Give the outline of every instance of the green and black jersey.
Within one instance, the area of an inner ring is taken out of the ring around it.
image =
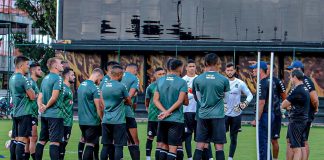
[[[139,81],[137,77],[129,72],[125,72],[122,79],[121,83],[123,83],[125,85],[128,92],[129,94],[130,89],[134,89],[138,90],[139,88]],[[132,106],[126,105],[126,117],[129,117],[134,118],[135,116],[134,110]],[[136,97],[134,97],[136,96],[132,97],[132,102],[133,104],[136,100]]]
[[[13,112],[12,110],[13,117],[17,117],[27,115],[32,115],[33,111],[31,106],[27,105],[30,100],[26,93],[27,90],[32,89],[32,82],[26,77],[23,74],[19,73],[15,73],[10,77],[9,84],[9,88],[12,99],[13,105]]]
[[[73,95],[72,91],[69,86],[68,86],[65,84],[63,84],[63,98],[64,114],[64,126],[69,126],[70,128],[73,124]]]
[[[94,101],[96,99],[100,99],[100,92],[99,88],[93,81],[89,80],[84,80],[80,85],[77,92],[78,96],[78,110],[79,124],[82,125],[96,126],[100,125],[100,118],[97,112],[97,110]]]
[[[160,113],[159,109],[156,106],[153,102],[153,99],[154,93],[156,90],[157,83],[155,82],[152,83],[148,86],[146,90],[145,99],[150,99],[148,111],[148,121],[158,121],[158,116]]]
[[[104,110],[103,123],[110,124],[121,124],[126,123],[125,112],[125,106],[124,102],[125,98],[129,96],[125,86],[124,84],[115,80],[111,80],[107,82],[102,86],[102,94],[105,106]]]
[[[42,100],[44,105],[46,105],[52,96],[52,92],[55,90],[56,90],[60,91],[59,95],[56,101],[53,105],[46,109],[44,113],[41,114],[42,117],[59,118],[63,118],[64,116],[64,109],[62,104],[63,102],[63,79],[57,74],[53,73],[49,73],[43,80],[41,84],[41,92],[43,96]]]
[[[196,78],[193,83],[193,90],[196,95],[200,98],[198,103],[200,103],[199,105],[198,114],[199,118],[205,119],[218,118],[222,118],[225,116],[224,111],[224,103],[223,99],[225,95],[225,92],[231,91],[230,90],[229,80],[218,72],[206,72],[196,77]]]
[[[184,80],[180,77],[174,74],[169,74],[169,75],[162,77],[158,80],[157,81],[157,85],[156,92],[158,92],[160,96],[159,99],[162,105],[163,105],[165,109],[169,109],[178,99],[179,96],[181,92],[183,92],[187,93],[188,89],[186,81]],[[175,122],[184,123],[183,105],[181,103],[181,106],[172,112],[172,114],[168,117],[162,120],[163,121],[170,121]]]

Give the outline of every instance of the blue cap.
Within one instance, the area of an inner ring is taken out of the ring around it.
[[[291,65],[286,68],[290,70],[292,69],[295,68],[304,68],[304,66],[302,62],[300,61],[293,61]]]
[[[260,61],[260,69],[267,70],[268,68],[267,67],[267,63],[263,61]],[[258,64],[256,64],[248,67],[251,69],[254,69],[258,67]]]

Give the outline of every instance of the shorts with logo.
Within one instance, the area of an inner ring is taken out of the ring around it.
[[[147,130],[147,136],[153,137],[157,135],[158,125],[158,121],[148,121]]]
[[[196,113],[194,112],[186,112],[185,114],[184,112],[184,117],[185,129],[185,133],[194,133],[196,130],[197,123],[196,118]]]
[[[72,129],[72,126],[64,126],[64,132],[63,141],[64,141],[68,142],[70,138]]]
[[[273,139],[277,139],[280,138],[281,127],[282,117],[281,115],[275,115],[274,118],[274,120],[272,124],[272,129],[271,136],[272,134],[271,138]]]
[[[36,117],[32,117],[32,121],[30,122],[32,122],[32,126],[35,126],[33,125],[38,126],[38,118]]]

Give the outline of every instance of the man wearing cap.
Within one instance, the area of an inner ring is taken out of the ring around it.
[[[274,160],[278,160],[279,150],[279,144],[278,140],[280,137],[281,125],[282,119],[282,115],[280,107],[280,102],[286,99],[286,92],[285,94],[286,89],[282,81],[276,77],[274,75],[273,78],[273,83],[272,88],[273,86],[273,92],[272,105],[274,108],[274,119],[272,124],[271,125],[272,129],[271,134],[271,139],[273,150],[273,156]],[[268,68],[267,73],[268,78],[270,75],[270,71]],[[267,63],[267,67],[270,68],[270,63]],[[280,99],[281,97],[281,101]]]
[[[310,130],[311,124],[315,117],[315,113],[319,112],[318,111],[319,102],[317,93],[313,82],[310,78],[305,75],[304,74],[303,80],[304,85],[306,86],[309,92],[310,96],[310,104],[308,116],[308,120],[305,133],[304,132],[305,143],[305,147],[302,148],[303,155],[305,154],[307,157],[308,160],[309,154],[309,149],[308,138]],[[286,69],[294,71],[295,70],[300,70],[304,73],[304,66],[302,62],[300,61],[295,61]],[[293,150],[288,150],[287,156],[290,155],[290,156],[292,155],[292,151]],[[289,149],[289,147],[287,148]]]
[[[258,115],[259,127],[259,155],[259,159],[262,160],[267,160],[267,155],[268,147],[267,149],[268,143],[267,145],[268,133],[268,111],[269,83],[269,79],[267,75],[267,69],[268,71],[267,63],[263,61],[260,61],[260,82],[258,87],[259,91],[259,106],[256,106],[259,108]],[[258,64],[256,64],[249,67],[253,70],[253,75],[257,77],[257,68]],[[271,107],[271,121],[273,121],[274,116],[273,111],[273,107]],[[252,125],[256,126],[255,125],[256,121],[256,120],[252,121]]]
[[[305,160],[307,157],[307,155],[302,153],[302,148],[305,147],[305,141],[304,134],[306,130],[308,119],[308,115],[310,104],[310,99],[309,92],[307,88],[303,83],[304,75],[302,71],[298,70],[294,70],[291,74],[291,81],[294,87],[290,92],[286,100],[284,100],[281,107],[285,109],[289,110],[289,121],[287,135],[287,148],[293,151],[291,156],[287,154],[286,160],[290,160],[297,159],[301,159]]]

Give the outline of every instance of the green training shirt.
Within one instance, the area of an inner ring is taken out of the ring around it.
[[[187,84],[185,80],[184,80],[180,77],[174,74],[172,74],[162,77],[157,81],[157,85],[156,92],[158,92],[160,96],[159,99],[161,103],[165,109],[169,109],[178,99],[179,95],[181,92],[185,92],[185,94],[188,90]],[[172,114],[166,118],[161,121],[170,121],[175,122],[184,123],[183,107],[182,103],[181,106],[172,112]]]
[[[147,88],[146,91],[145,99],[150,99],[148,111],[148,121],[158,121],[158,116],[160,113],[159,109],[156,106],[153,102],[153,99],[154,93],[156,90],[156,86],[157,86],[156,82],[151,83]]]
[[[121,82],[125,85],[128,93],[129,93],[130,89],[133,89],[131,88],[138,90],[139,88],[139,82],[138,78],[134,75],[128,72],[125,72],[124,74]],[[134,110],[132,106],[126,105],[126,117],[129,117],[134,118],[135,116]],[[136,99],[135,95],[133,98],[132,96],[132,103],[134,103]]]
[[[31,100],[29,99],[26,105],[27,106],[32,108],[32,116],[36,118],[38,117],[38,109],[37,100]],[[32,88],[34,91],[36,96],[37,95],[39,94],[39,89],[36,82],[31,78],[31,77],[27,79],[31,82]]]
[[[64,110],[62,105],[63,99],[63,79],[57,74],[53,73],[49,73],[43,80],[41,84],[41,92],[43,96],[42,100],[44,105],[46,105],[52,96],[52,92],[55,90],[59,90],[60,92],[58,97],[56,101],[53,105],[46,109],[44,113],[41,114],[42,117],[59,118],[63,118],[64,116],[63,112]]]
[[[65,84],[63,84],[63,98],[64,114],[64,126],[69,126],[70,128],[73,124],[73,95],[72,91],[69,86],[68,86]]]
[[[101,90],[103,85],[109,81],[110,79],[111,78],[107,75],[105,75],[100,83],[99,88]]]
[[[30,106],[26,106],[26,105],[30,100],[26,93],[27,90],[32,89],[32,83],[28,80],[29,79],[20,73],[15,73],[10,77],[9,84],[10,93],[12,97],[13,107],[13,112],[12,110],[13,117],[17,117],[27,115],[31,115],[32,113],[32,109]]]
[[[98,114],[97,115],[97,110],[94,101],[96,99],[100,99],[100,92],[99,88],[93,81],[89,80],[84,80],[80,85],[77,92],[78,94],[78,110],[79,124],[82,125],[86,125],[95,126],[100,125],[100,118]]]
[[[201,95],[199,110],[198,109],[199,118],[205,119],[218,118],[222,118],[225,116],[224,111],[224,103],[223,99],[226,91],[227,92],[231,90],[230,89],[229,80],[218,72],[206,72],[196,77],[196,78],[193,83],[193,91],[195,91],[197,95]]]
[[[103,85],[102,90],[102,94],[105,105],[104,111],[103,122],[103,123],[110,124],[121,124],[126,123],[125,114],[125,110],[124,99],[129,96],[129,95],[126,88],[124,84],[115,80],[110,80]]]

